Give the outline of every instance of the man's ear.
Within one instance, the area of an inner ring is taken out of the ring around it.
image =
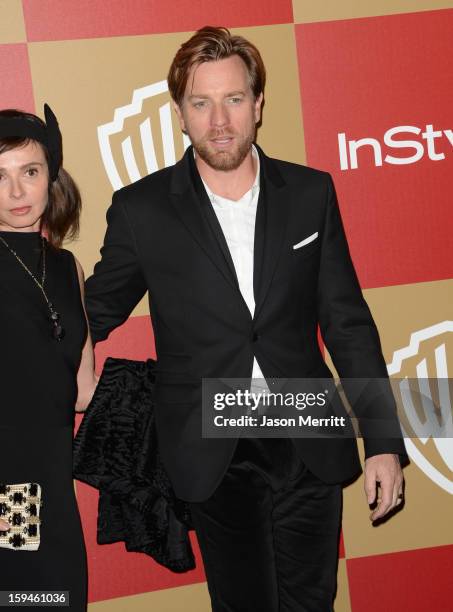
[[[184,132],[186,132],[186,129],[184,120],[182,112],[180,107],[174,100],[173,103],[173,107],[178,118],[181,129]]]
[[[263,93],[262,91],[256,99],[254,103],[255,123],[259,123],[261,119],[261,114],[263,99]]]

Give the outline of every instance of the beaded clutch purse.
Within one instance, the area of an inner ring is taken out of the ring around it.
[[[39,548],[40,542],[40,529],[41,489],[40,485],[35,483],[26,483],[24,484],[0,484],[0,517],[5,521],[9,523],[10,527],[8,532],[0,532],[0,547],[16,550],[35,551]]]

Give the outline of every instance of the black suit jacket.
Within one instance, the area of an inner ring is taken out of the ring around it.
[[[362,294],[349,253],[331,178],[327,173],[267,157],[260,149],[260,188],[255,231],[254,275],[255,313],[253,319],[239,289],[232,259],[220,226],[196,168],[191,146],[178,163],[148,176],[116,192],[107,214],[108,226],[100,259],[86,285],[86,303],[94,342],[105,339],[111,330],[123,323],[147,290],[157,350],[156,387],[156,423],[161,456],[179,498],[199,502],[211,494],[227,469],[237,440],[201,438],[201,377],[250,378],[255,355],[265,377],[331,377],[317,343],[317,324],[341,378],[387,378],[387,372],[376,327]],[[316,439],[296,439],[298,451],[309,468],[325,482],[341,482],[354,476],[361,470],[355,441],[351,438],[330,440]],[[390,386],[379,387],[380,392],[362,404],[356,401],[355,410],[359,417],[394,419],[395,408]],[[387,452],[405,454],[402,439],[365,438],[366,456]],[[317,239],[295,251],[292,246],[318,231]]]

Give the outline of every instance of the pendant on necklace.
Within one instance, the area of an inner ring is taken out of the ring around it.
[[[48,305],[50,310],[50,318],[53,326],[52,335],[55,340],[60,341],[65,337],[65,331],[60,321],[60,316],[58,312],[54,309],[53,305],[50,301]]]

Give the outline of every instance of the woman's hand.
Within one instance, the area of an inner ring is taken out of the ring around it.
[[[79,370],[78,381],[78,395],[75,407],[76,411],[79,412],[85,411],[91,401],[99,380],[99,378],[94,371],[87,373]]]
[[[10,528],[10,524],[2,519],[0,519],[0,532],[4,532],[9,530]]]

